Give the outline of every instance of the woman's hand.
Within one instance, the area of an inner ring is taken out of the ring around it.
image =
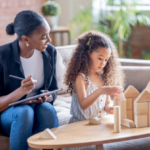
[[[40,104],[46,102],[48,98],[50,95],[46,95],[48,96],[40,97],[39,96],[38,100],[31,100],[26,103],[30,104]],[[47,93],[49,91],[46,90],[42,93]]]
[[[23,94],[25,95],[31,93],[29,92],[33,92],[32,91],[35,87],[35,85],[32,78],[32,75],[31,75],[26,78],[27,79],[22,80],[20,89]]]
[[[123,92],[123,88],[119,86],[103,86],[105,87],[101,87],[100,90],[101,94],[107,94],[105,95],[115,96],[119,95]]]

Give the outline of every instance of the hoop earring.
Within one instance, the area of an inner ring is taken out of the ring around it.
[[[26,44],[27,48],[29,45],[27,42]]]

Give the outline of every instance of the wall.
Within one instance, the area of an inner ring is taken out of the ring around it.
[[[142,59],[142,51],[146,50],[150,50],[150,27],[142,26],[136,25],[138,26],[133,27],[133,31],[132,31],[130,43],[131,51],[131,57],[133,58],[137,58]],[[68,26],[70,21],[74,18],[75,15],[79,12],[80,8],[81,5],[86,6],[88,6],[91,2],[91,0],[56,0],[60,5],[62,10],[62,13],[60,14],[59,21],[59,26]],[[150,16],[150,11],[148,10],[142,10],[142,14],[147,15],[149,18]],[[56,45],[60,45],[60,39],[59,35],[56,35]],[[67,35],[64,35],[64,45],[65,45],[69,44],[67,43],[68,39]],[[72,42],[72,44],[75,44],[75,39],[73,39]]]
[[[48,0],[0,0],[0,45],[10,42],[11,42],[17,37],[15,36],[8,36],[5,31],[6,25],[13,21],[17,13],[23,10],[32,10],[36,11],[41,14],[41,7],[43,3],[47,1]],[[132,33],[130,42],[131,48],[131,54],[132,58],[142,58],[142,54],[141,56],[142,51],[146,50],[150,50],[150,27],[141,26],[137,25],[139,26],[134,27]],[[75,14],[79,12],[80,8],[81,5],[86,6],[88,6],[90,4],[91,0],[54,0],[59,3],[61,7],[61,13],[59,17],[59,21],[58,25],[61,26],[68,26],[70,21],[74,18]],[[56,35],[56,46],[60,46],[60,35]],[[68,36],[64,34],[64,45],[68,45]],[[142,14],[149,15],[150,15],[149,11],[146,11]],[[75,39],[73,39],[72,44],[76,43],[75,42]]]
[[[137,26],[136,24],[136,26],[132,28],[131,36],[129,42],[130,43],[124,43],[124,47],[125,57],[130,57],[136,59],[143,59],[142,52],[145,51],[150,51],[150,26],[146,26],[142,25],[144,26],[138,24]],[[141,10],[142,14],[147,16],[150,17],[150,10]],[[128,51],[127,48],[127,44],[128,46]]]
[[[131,57],[134,58],[141,59],[142,57],[142,52],[145,51],[150,51],[150,27],[137,25],[138,26],[133,27],[132,33],[131,36],[130,44],[131,50]]]
[[[62,26],[67,26],[72,19],[73,19],[77,12],[78,13],[80,10],[80,6],[88,6],[91,2],[91,0],[56,0],[54,1],[58,2],[61,8],[61,13],[59,17],[59,25]]]
[[[48,0],[0,0],[0,45],[10,42],[11,42],[17,37],[15,36],[10,36],[6,34],[5,29],[7,25],[8,24],[12,22],[13,22],[14,19],[17,13],[23,10],[33,10],[41,14],[41,7],[43,3],[47,1]]]
[[[88,6],[91,2],[91,0],[56,0],[54,1],[58,2],[61,8],[61,13],[59,17],[59,20],[58,25],[61,26],[65,26],[65,27],[69,26],[70,21],[74,18],[74,17],[80,10],[80,6]],[[58,34],[55,36],[56,46],[60,46],[60,34]],[[64,45],[68,45],[68,35],[64,33],[63,35],[64,39]],[[75,39],[73,39],[71,43],[71,44],[75,44]]]
[[[6,26],[13,21],[17,13],[23,10],[33,10],[41,14],[41,7],[43,3],[47,1],[48,0],[0,0],[0,45],[10,42],[11,42],[17,37],[15,36],[8,36],[5,31]],[[77,12],[79,12],[81,4],[85,6],[90,4],[91,0],[54,0],[59,3],[61,8],[61,13],[59,17],[59,20],[58,25],[61,26],[68,26],[70,21],[71,21]],[[55,46],[60,46],[60,36],[58,33],[55,38],[56,39],[56,43]],[[64,45],[68,45],[68,38],[67,34],[64,34]]]

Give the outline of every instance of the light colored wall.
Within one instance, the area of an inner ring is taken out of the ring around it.
[[[77,12],[78,13],[80,9],[80,7],[81,5],[86,6],[90,5],[91,1],[92,0],[54,0],[59,3],[61,8],[61,13],[59,19],[59,25],[62,26],[67,26],[72,19],[73,19]]]
[[[59,23],[58,21],[59,26],[67,26],[70,20],[70,0],[56,0],[57,4],[58,2],[61,8],[61,13],[59,17]]]
[[[80,8],[81,5],[86,6],[90,5],[91,4],[91,0],[56,0],[54,1],[58,2],[61,8],[61,13],[59,17],[59,20],[58,25],[61,26],[68,26],[70,22],[78,12],[79,12]],[[61,46],[60,43],[60,36],[58,33],[55,37],[56,45],[54,46]],[[63,35],[64,39],[64,45],[68,45],[68,38],[67,34],[65,34]]]
[[[5,29],[6,31],[6,26],[10,23],[14,21],[14,19],[18,13],[24,10],[32,10],[37,12],[41,14],[41,8],[43,3],[47,1],[48,0],[40,0],[36,1],[36,0],[35,1],[29,0],[0,0],[0,45],[2,45],[13,41],[17,38],[16,34],[15,36],[11,36],[7,35]]]

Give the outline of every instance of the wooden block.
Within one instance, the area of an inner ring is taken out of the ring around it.
[[[126,101],[126,99],[123,92],[122,92],[118,97],[120,101]]]
[[[132,110],[133,108],[133,98],[126,98],[126,109],[128,110]]]
[[[141,116],[135,115],[135,123],[137,128],[144,127],[148,127],[148,115],[139,115]]]
[[[120,106],[114,106],[114,132],[118,132],[117,133],[121,132],[121,124],[120,111]]]
[[[145,102],[150,102],[150,92],[148,90],[144,89],[140,95],[138,96],[134,102],[134,103]]]
[[[121,101],[126,101],[124,94],[125,93],[121,93],[120,95],[114,97],[114,106],[121,106]]]
[[[149,81],[145,89],[149,91],[150,93],[150,81]]]
[[[132,103],[133,109],[133,113],[134,111],[134,102],[136,99],[137,98],[133,98],[133,105]],[[135,120],[134,117],[134,113],[133,116],[133,122]]]
[[[148,125],[150,128],[150,102],[148,102]]]
[[[126,100],[123,93],[118,96],[115,96],[114,99],[114,106],[120,106],[121,118],[122,119],[126,119],[127,118],[126,113]]]
[[[127,119],[126,106],[126,101],[121,101],[121,111],[120,109],[121,113],[121,119]]]
[[[133,110],[127,110],[127,119],[133,120]]]
[[[115,96],[114,99],[114,106],[121,106],[121,102],[118,98],[118,97]]]
[[[90,118],[89,120],[89,124],[93,124],[96,125],[101,124],[101,121],[99,117],[93,117],[95,118]]]
[[[141,93],[139,91],[132,86],[131,85],[129,86],[128,87],[124,92],[124,96],[127,98],[128,97],[136,97]]]
[[[57,137],[52,133],[50,129],[49,130],[48,128],[44,130],[41,134],[39,138],[40,139],[57,139]]]
[[[148,102],[144,102],[142,103],[135,103],[134,106],[134,115],[147,115],[148,113]]]
[[[136,128],[135,122],[133,120],[127,119],[121,119],[121,124],[124,126],[131,128]]]

